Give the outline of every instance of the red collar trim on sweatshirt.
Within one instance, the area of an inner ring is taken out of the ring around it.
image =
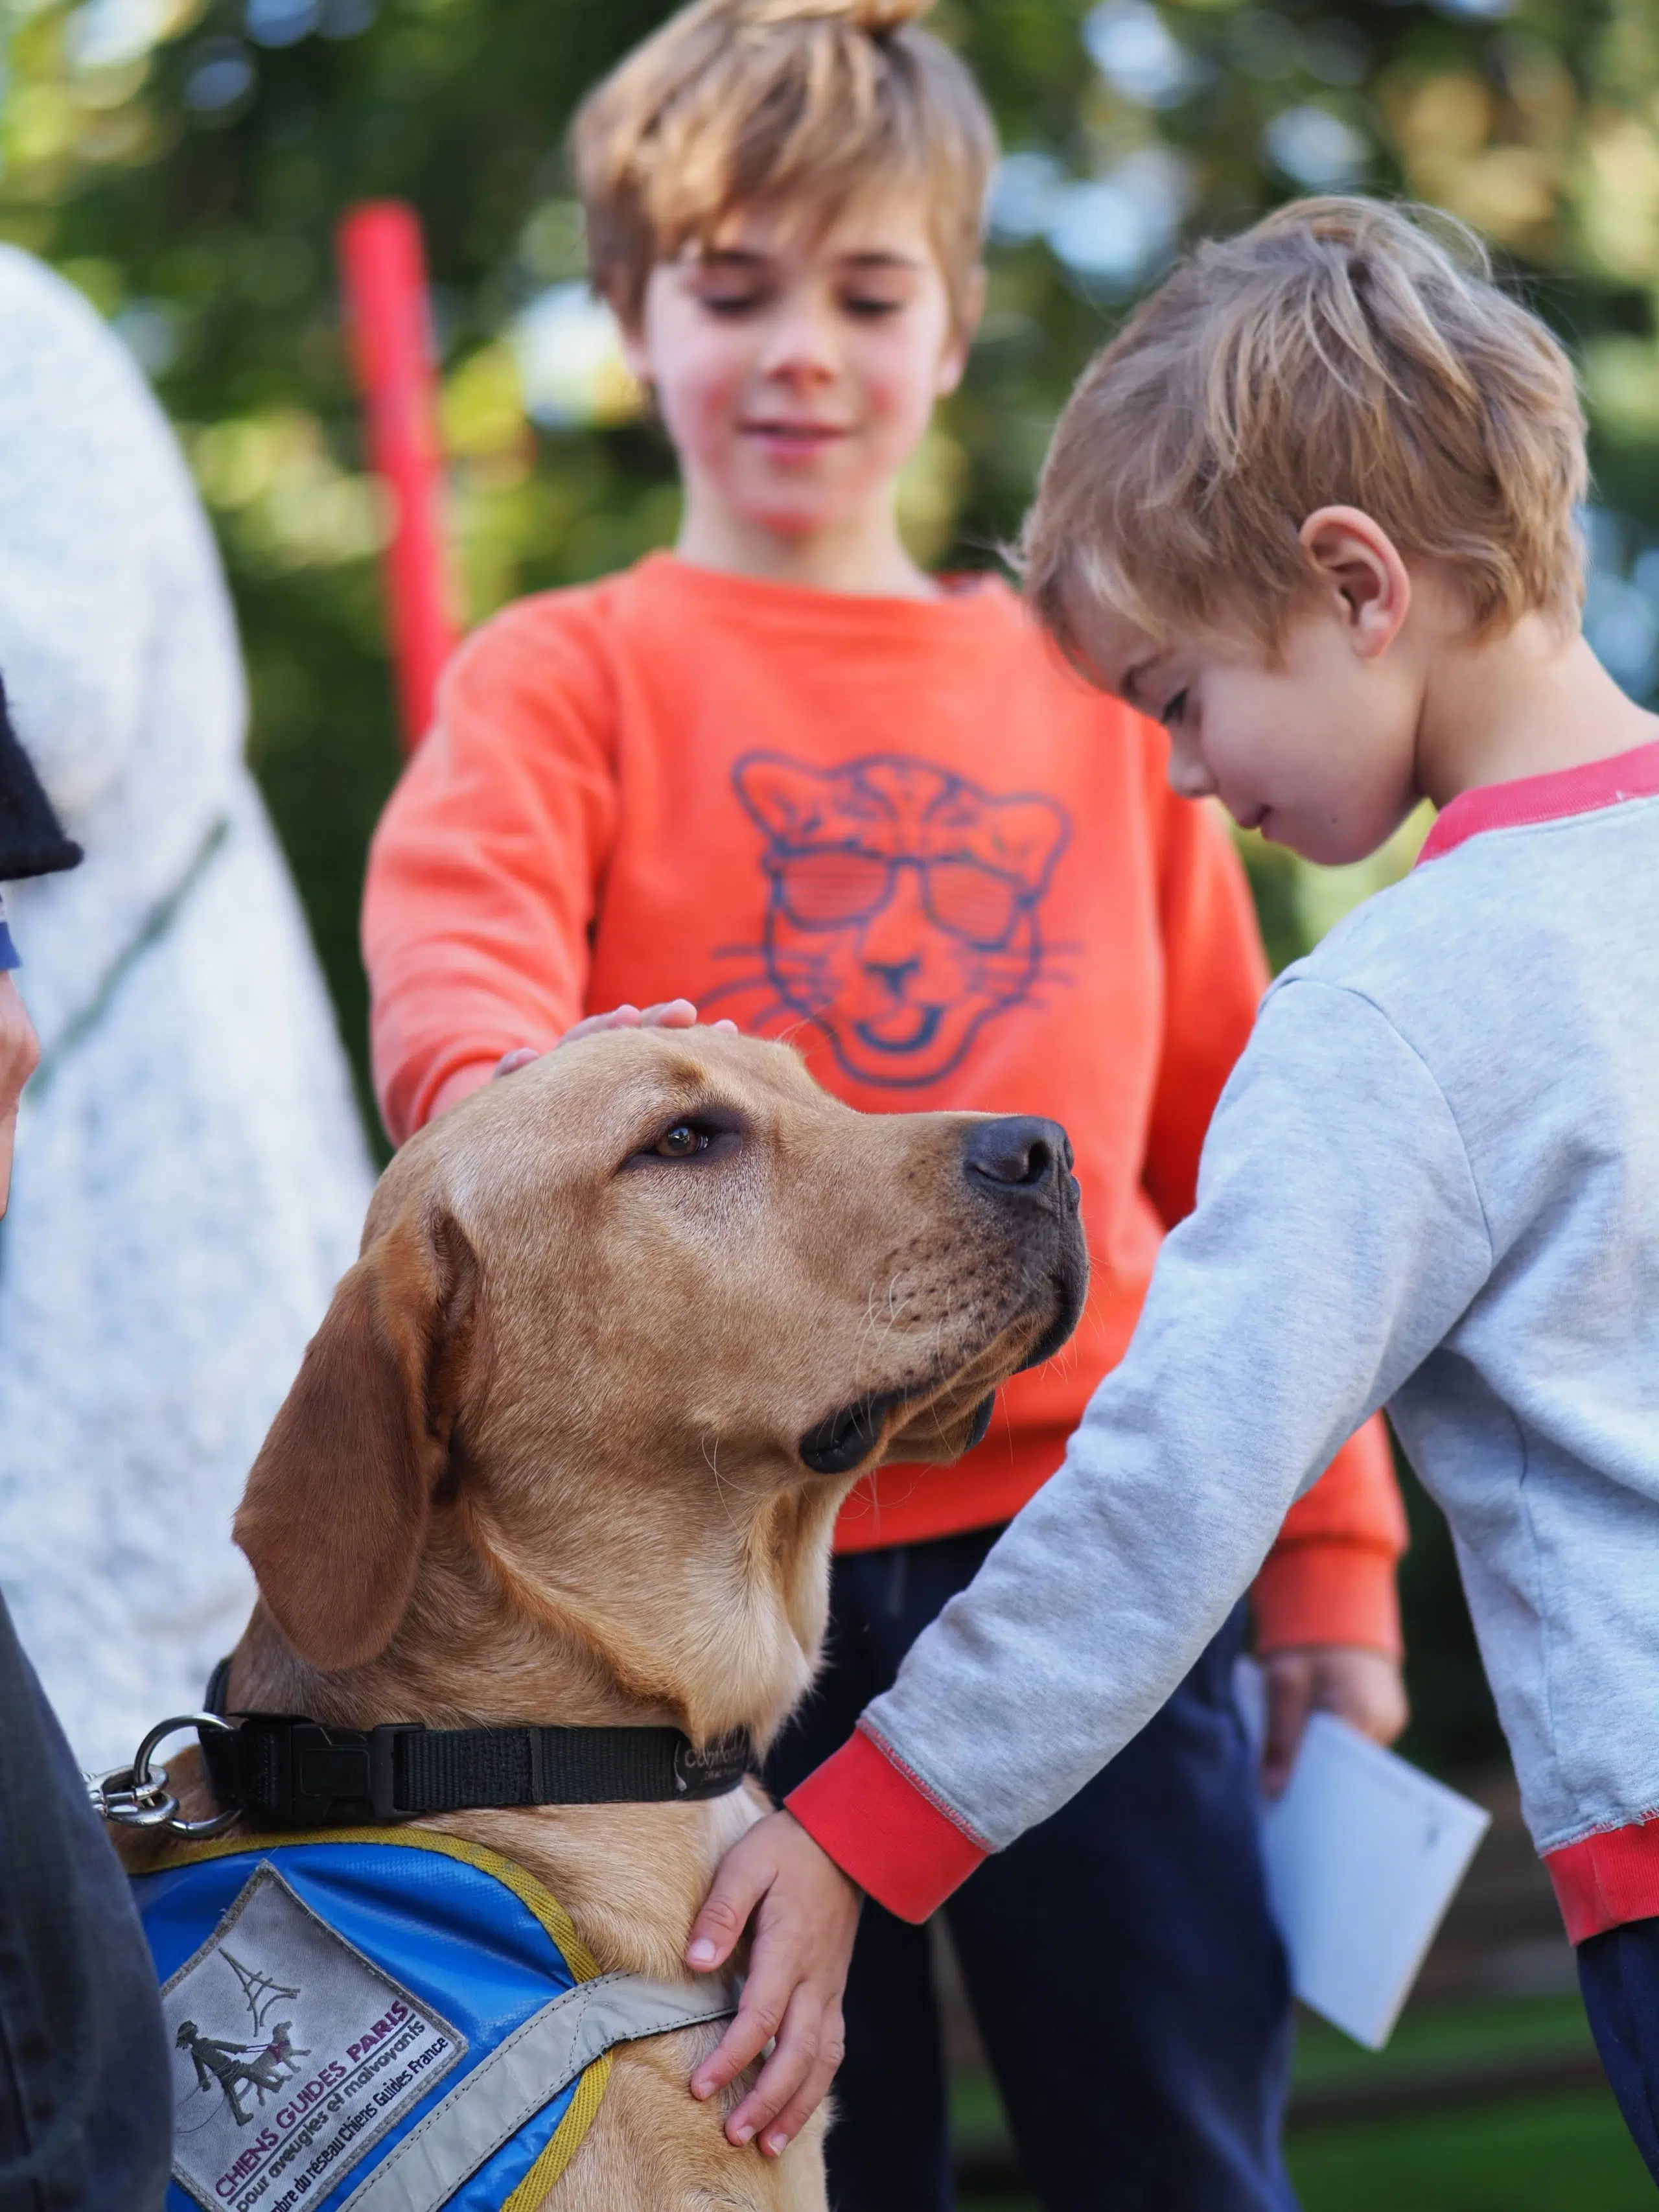
[[[1419,864],[1435,858],[1485,830],[1534,824],[1603,809],[1633,799],[1659,795],[1659,740],[1609,757],[1571,768],[1472,789],[1455,798],[1439,815],[1419,855]]]

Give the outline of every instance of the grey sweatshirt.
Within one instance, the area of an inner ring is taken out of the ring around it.
[[[1207,1137],[1195,1212],[1167,1238],[1131,1348],[1093,1398],[1060,1471],[1014,1520],[969,1589],[950,1603],[860,1725],[887,1761],[974,1846],[999,1848],[1057,1808],[1130,1740],[1170,1695],[1261,1565],[1289,1505],[1365,1416],[1385,1405],[1416,1470],[1447,1514],[1534,1840],[1545,1853],[1659,1809],[1659,744],[1592,767],[1467,795],[1442,816],[1430,859],[1349,918],[1271,989]]]

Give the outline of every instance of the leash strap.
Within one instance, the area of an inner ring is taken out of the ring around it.
[[[678,1730],[666,1727],[563,1728],[529,1724],[450,1730],[393,1723],[364,1730],[327,1725],[299,1716],[231,1715],[232,1729],[203,1731],[201,1749],[219,1802],[283,1829],[330,1826],[479,1809],[610,1802],[690,1802],[720,1796],[736,1788],[749,1769],[752,1748],[746,1735],[730,1735],[700,1749]]]

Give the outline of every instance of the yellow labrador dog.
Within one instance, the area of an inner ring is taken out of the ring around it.
[[[343,1725],[673,1724],[701,1747],[738,1729],[766,1744],[810,1681],[825,1620],[831,1528],[851,1482],[884,1459],[949,1461],[981,1436],[997,1384],[1063,1343],[1079,1315],[1087,1267],[1065,1133],[1051,1122],[950,1114],[863,1116],[823,1094],[787,1048],[699,1030],[612,1031],[575,1041],[473,1097],[409,1142],[378,1186],[358,1262],[343,1279],[251,1475],[234,1532],[257,1571],[261,1597],[232,1664],[229,1710],[295,1713]],[[561,1899],[600,1968],[688,1984],[682,1949],[715,1864],[765,1802],[756,1784],[703,1802],[560,1806],[430,1819],[520,1863]],[[621,2047],[598,2120],[546,2201],[564,2212],[823,2207],[820,2119],[781,2162],[726,2142],[720,2111],[690,2097],[687,2076],[720,2033],[717,2025]],[[198,1782],[185,1810],[211,1808]]]

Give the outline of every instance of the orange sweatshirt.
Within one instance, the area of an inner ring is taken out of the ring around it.
[[[1191,1207],[1203,1134],[1267,980],[1246,881],[1224,824],[1168,790],[1164,733],[1066,672],[1000,581],[969,581],[934,602],[842,596],[703,571],[661,554],[605,582],[519,602],[470,640],[443,679],[436,727],[404,774],[371,850],[363,921],[377,1092],[395,1141],[487,1079],[503,1052],[549,1046],[585,1012],[684,995],[752,1032],[791,1035],[823,1083],[857,1108],[1042,1112],[1072,1133],[1094,1273],[1086,1312],[1067,1356],[1006,1385],[986,1442],[954,1468],[886,1467],[848,1500],[837,1535],[842,1550],[924,1539],[1007,1519],[1055,1468],[1089,1395],[1128,1343],[1163,1233]],[[1255,1593],[1262,1647],[1331,1640],[1398,1650],[1394,1571],[1405,1530],[1383,1431],[1369,1424],[1291,1513]]]

